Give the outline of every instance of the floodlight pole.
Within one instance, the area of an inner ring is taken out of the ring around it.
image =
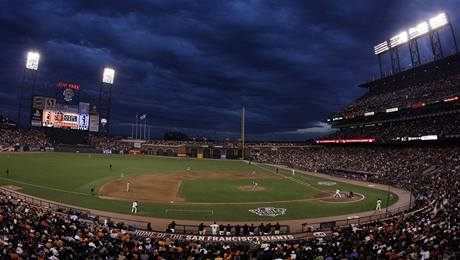
[[[108,105],[107,122],[107,134],[110,134],[110,130],[111,116],[112,97],[112,92],[113,84],[107,84],[109,88],[109,94]]]
[[[417,39],[413,39],[409,41],[409,48],[411,59],[411,63],[413,68],[414,67],[420,65],[421,63],[420,55],[419,50]]]
[[[439,32],[438,30],[434,31],[430,31],[429,35],[431,46],[433,57],[434,60],[438,60],[442,58],[443,56],[443,54]]]
[[[22,105],[22,101],[24,93],[25,82],[26,72],[26,70],[28,69],[24,68],[22,80],[21,79],[20,95],[18,105],[17,123],[18,128],[20,125],[21,115]]]
[[[100,114],[102,118],[106,118],[107,122],[103,127],[107,134],[111,133],[110,132],[110,123],[111,117],[110,119],[111,112],[112,94],[112,90],[113,84],[110,84],[101,82],[100,84],[99,99],[99,109],[101,113]],[[102,96],[104,91],[103,89],[104,87],[108,87],[109,89],[109,94],[107,102],[107,113],[104,117],[104,105],[102,101]]]
[[[400,72],[401,70],[400,65],[400,61],[399,56],[398,47],[394,47],[389,49],[390,53],[390,54],[392,69],[392,73],[395,74]]]
[[[37,73],[38,70],[28,69],[29,68],[24,68],[21,82],[20,91],[20,95],[18,105],[17,126],[20,127],[22,118],[22,112],[24,108],[25,104],[24,105],[25,100],[24,96],[25,96],[24,92],[29,78],[30,79],[32,80],[31,93],[30,92],[31,95],[30,100],[32,101],[36,83]],[[30,74],[30,76],[27,75]]]
[[[452,24],[450,22],[450,27],[453,39],[455,49],[455,53],[458,53],[458,47],[455,34]]]
[[[33,99],[35,92],[35,88],[37,75],[37,71],[36,70],[32,70],[32,87],[30,101],[31,99],[31,105],[30,107],[32,107],[33,103]],[[33,115],[29,108],[29,110],[30,114],[28,123],[26,125],[30,124],[30,129],[32,126],[32,121]]]
[[[380,72],[380,77],[383,78],[384,76],[383,67],[382,65],[381,54],[379,54],[377,55],[378,59],[379,66]]]
[[[451,31],[452,36],[455,49],[455,53],[458,53],[458,49],[455,33],[455,31],[453,27],[452,22],[451,22],[449,17],[448,14],[446,14],[448,18],[447,18],[449,22],[449,26]]]

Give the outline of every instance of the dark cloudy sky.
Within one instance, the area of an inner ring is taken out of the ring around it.
[[[323,134],[328,130],[321,122],[329,113],[337,110],[364,92],[356,86],[377,74],[376,58],[373,54],[372,46],[409,27],[442,11],[448,12],[455,26],[460,27],[460,0],[438,1],[394,1],[390,0],[374,1],[272,1],[268,0],[252,1],[208,0],[192,1],[112,1],[32,1],[0,0],[0,101],[1,114],[15,118],[20,83],[26,52],[30,49],[38,50],[42,56],[37,86],[38,90],[51,87],[58,79],[78,83],[83,87],[82,98],[95,98],[101,72],[106,64],[117,70],[113,101],[112,126],[115,133],[130,134],[131,130],[126,124],[133,121],[136,113],[146,113],[157,135],[168,129],[184,131],[192,135],[232,136],[239,131],[240,109],[244,104],[247,110],[247,134],[250,139],[300,139]]]

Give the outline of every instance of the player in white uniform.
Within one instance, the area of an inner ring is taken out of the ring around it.
[[[126,192],[130,192],[130,182],[128,181],[126,185]]]
[[[376,211],[381,211],[381,207],[382,201],[380,198],[377,200],[376,209]]]
[[[295,176],[295,171],[296,170],[292,169],[292,176]]]
[[[133,213],[137,213],[138,209],[138,202],[136,201],[135,200],[132,204],[132,208],[131,212]]]
[[[341,198],[340,190],[338,189],[337,189],[334,197],[337,198]]]
[[[217,233],[219,225],[217,225],[214,221],[214,223],[210,225],[212,233],[212,235],[217,235]]]
[[[257,187],[258,185],[258,183],[254,181],[252,183],[254,191]]]

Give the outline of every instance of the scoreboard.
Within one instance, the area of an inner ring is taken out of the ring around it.
[[[99,128],[99,117],[96,105],[82,102],[79,102],[78,105],[73,105],[62,103],[58,103],[55,98],[35,96],[33,97],[32,112],[32,119],[31,124],[32,126],[41,127],[64,128],[80,130],[89,130],[93,132],[98,132]]]

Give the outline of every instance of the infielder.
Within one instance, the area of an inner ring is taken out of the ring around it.
[[[292,169],[292,176],[295,176],[295,171],[296,170]]]
[[[135,200],[132,204],[132,208],[131,212],[133,213],[137,213],[138,209],[138,202],[136,201]]]
[[[340,190],[338,188],[335,193],[334,198],[341,198]]]
[[[379,198],[378,198],[376,206],[376,211],[381,211],[381,206],[382,200]]]
[[[254,181],[252,183],[254,191],[258,185],[258,183]]]
[[[130,182],[128,181],[126,185],[126,192],[130,192]]]

